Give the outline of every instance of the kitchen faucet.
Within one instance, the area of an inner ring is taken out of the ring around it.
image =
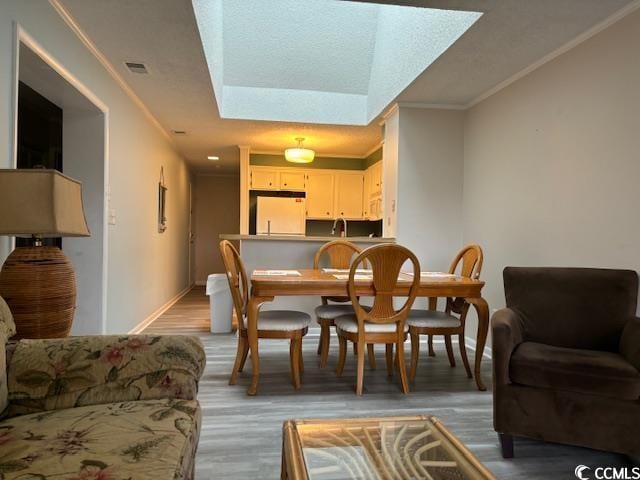
[[[339,217],[334,220],[334,221],[332,229],[332,235],[335,235],[336,231],[336,227],[339,220],[343,222],[343,230],[341,233],[342,238],[347,236],[347,221],[344,217]]]

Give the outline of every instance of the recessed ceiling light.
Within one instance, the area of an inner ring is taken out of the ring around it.
[[[207,156],[208,160],[216,161],[220,159],[219,158],[218,156]]]

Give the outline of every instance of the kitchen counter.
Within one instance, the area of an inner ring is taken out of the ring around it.
[[[350,237],[328,236],[300,236],[278,235],[260,235],[226,234],[222,234],[218,237],[222,240],[239,241],[279,241],[302,242],[327,242],[335,240],[342,239],[357,243],[395,243],[395,238],[371,237]]]

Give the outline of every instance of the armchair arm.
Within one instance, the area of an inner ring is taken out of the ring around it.
[[[636,369],[640,371],[640,318],[636,317],[626,324],[620,339],[620,352],[628,362],[632,364]]]
[[[90,336],[45,340],[21,340],[17,344],[8,366],[8,382],[10,415],[22,414],[80,406],[149,399],[170,398],[195,399],[198,381],[202,375],[206,359],[202,345],[198,338],[185,336],[165,336],[125,335],[121,336]]]
[[[492,356],[494,375],[494,387],[497,385],[505,385],[510,383],[509,374],[509,365],[511,356],[514,350],[524,339],[524,334],[522,325],[519,317],[516,312],[508,308],[503,308],[494,313],[491,319],[492,331]]]

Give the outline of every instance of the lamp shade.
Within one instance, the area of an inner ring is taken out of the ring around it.
[[[44,237],[76,237],[91,236],[85,218],[82,200],[82,183],[64,175],[56,170],[42,169],[0,169],[0,235],[34,235]]]

